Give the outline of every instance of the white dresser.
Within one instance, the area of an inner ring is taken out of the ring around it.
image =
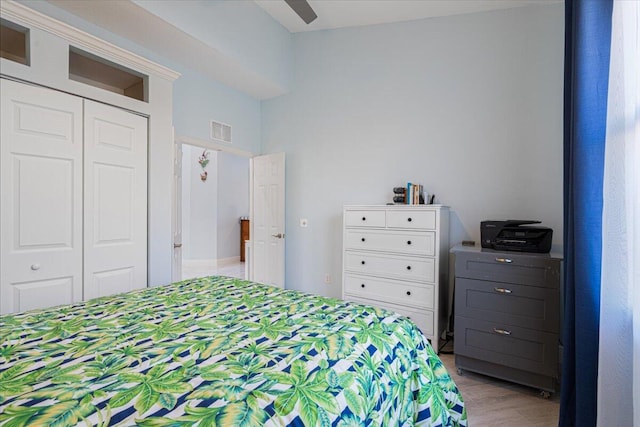
[[[417,325],[437,351],[439,337],[446,327],[446,310],[449,239],[449,207],[438,205],[361,205],[363,206],[344,206],[343,228],[343,299],[389,309],[408,317]]]

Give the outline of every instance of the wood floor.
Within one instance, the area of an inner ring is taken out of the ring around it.
[[[466,406],[469,426],[474,427],[495,426],[504,427],[519,426],[517,427],[530,426],[540,427],[547,426],[558,426],[559,408],[559,393],[554,394],[548,399],[543,399],[539,394],[539,390],[519,385],[470,372],[464,371],[462,376],[457,373],[454,360],[454,355],[441,353],[440,357],[460,390]]]

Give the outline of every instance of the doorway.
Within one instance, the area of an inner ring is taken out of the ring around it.
[[[228,152],[211,150],[195,145],[179,142],[178,147],[182,154],[180,184],[181,194],[177,201],[181,208],[182,280],[198,277],[217,275],[245,278],[245,264],[241,259],[241,218],[249,217],[250,161],[249,157]]]

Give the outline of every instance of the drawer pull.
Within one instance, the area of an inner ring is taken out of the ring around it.
[[[410,217],[408,217],[407,220],[408,222],[412,222],[412,218]]]
[[[361,284],[361,288],[365,288],[365,284],[363,284],[365,283]]]
[[[406,293],[409,297],[411,295],[411,291],[407,291]]]
[[[30,268],[35,271],[40,269],[40,264],[34,263],[36,264],[32,264]]]
[[[511,294],[512,292],[512,290],[505,288],[501,288],[495,287],[494,290],[496,292],[506,294]]]
[[[507,258],[495,258],[495,261],[501,263],[512,263],[513,261],[511,259]]]
[[[367,240],[363,237],[362,239],[361,237],[361,241],[364,242]]]
[[[362,221],[366,221],[366,217],[363,216],[362,219]]]
[[[503,335],[511,335],[511,332],[507,330],[497,328],[493,328],[493,331],[496,333]]]
[[[410,241],[409,239],[407,242],[407,245],[411,245],[412,243],[411,239]]]
[[[411,270],[411,266],[410,265],[406,267],[407,270]]]
[[[361,262],[362,265],[365,265],[365,261],[363,259]]]

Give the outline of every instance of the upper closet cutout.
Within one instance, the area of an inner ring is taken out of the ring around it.
[[[148,102],[148,92],[147,88],[148,76],[142,74],[89,53],[73,47],[69,47],[69,79],[100,88],[142,101]]]
[[[0,57],[29,66],[30,65],[29,44],[29,30],[21,26],[0,18]]]

